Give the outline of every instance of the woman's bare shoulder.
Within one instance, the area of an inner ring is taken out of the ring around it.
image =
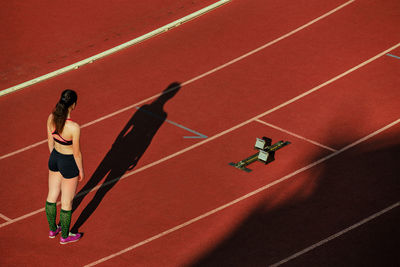
[[[66,123],[66,125],[71,131],[76,132],[76,131],[80,131],[80,126],[77,122],[68,120]]]

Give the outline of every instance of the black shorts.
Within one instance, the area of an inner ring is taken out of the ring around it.
[[[48,164],[49,170],[53,171],[54,172],[60,172],[64,178],[68,178],[66,179],[77,177],[79,174],[79,170],[74,158],[72,154],[70,155],[62,154],[57,151],[54,148],[52,152],[51,152]]]

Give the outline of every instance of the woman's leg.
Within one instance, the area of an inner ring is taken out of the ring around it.
[[[61,208],[64,210],[71,210],[72,208],[72,202],[76,192],[76,190],[78,183],[78,177],[73,177],[75,178],[68,178],[70,179],[63,178],[61,182]]]
[[[56,218],[57,212],[56,203],[61,190],[61,186],[62,176],[59,172],[54,172],[49,170],[49,182],[48,180],[49,188],[48,195],[47,197],[45,209],[47,218],[49,225],[50,231],[56,231],[57,228],[56,223]]]
[[[72,208],[72,202],[75,195],[76,190],[78,182],[78,177],[73,177],[75,178],[68,178],[70,179],[63,178],[61,182],[61,208],[60,219],[62,231],[62,237],[66,239],[69,235],[69,229],[71,220]]]
[[[58,198],[61,191],[61,185],[63,177],[62,176],[60,172],[54,172],[49,170],[49,180],[48,182],[49,186],[49,190],[47,198],[47,201],[51,203],[56,203]]]

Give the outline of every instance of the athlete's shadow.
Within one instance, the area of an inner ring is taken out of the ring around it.
[[[93,213],[99,205],[109,190],[111,190],[124,174],[135,167],[142,156],[150,144],[154,136],[166,119],[167,114],[164,110],[164,104],[175,95],[180,88],[180,84],[175,82],[169,85],[157,99],[150,104],[145,105],[141,107],[136,111],[118,136],[110,149],[87,183],[74,198],[72,211],[74,212],[88,193],[98,185],[106,177],[105,181],[101,185],[88,205],[84,209],[71,229],[71,232],[78,232],[79,229]]]

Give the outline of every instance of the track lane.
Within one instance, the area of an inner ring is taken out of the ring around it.
[[[117,1],[100,4],[96,1],[87,1],[78,4],[72,3],[55,3],[47,0],[39,2],[35,1],[13,2],[1,2],[0,24],[4,26],[0,31],[2,42],[0,46],[0,56],[2,60],[0,67],[0,88],[5,89],[9,87],[26,81],[68,65],[103,51],[154,30],[173,21],[216,2],[212,0],[198,1],[199,0],[161,1],[154,0],[146,2]],[[30,44],[28,50],[26,44]]]
[[[400,93],[398,89],[400,86],[400,64],[397,64],[387,56],[383,56],[373,63],[366,66],[361,70],[355,72],[351,76],[345,77],[317,92],[299,100],[286,108],[267,115],[260,120],[262,120],[306,136],[313,140],[320,142],[336,149],[340,149],[344,144],[353,142],[363,136],[365,132],[369,132],[386,124],[400,117],[400,113],[397,108],[400,106]],[[319,123],[325,119],[327,123]]]
[[[108,150],[113,142],[126,121],[129,119],[125,114],[120,114],[126,117],[119,122],[115,117],[109,124],[105,124],[98,128],[90,129],[94,132],[87,134],[85,142],[88,146],[87,151],[95,152],[96,158],[92,157],[87,164],[89,172],[90,171],[94,170]],[[40,158],[34,157],[34,153],[29,155],[23,155],[22,161],[25,158],[33,159],[38,161],[37,164],[32,163],[30,166],[35,166],[35,169],[26,169],[27,175],[21,175],[21,179],[16,180],[16,187],[23,188],[17,193],[11,193],[4,189],[2,195],[5,200],[10,199],[16,199],[12,203],[19,201],[26,203],[22,205],[21,209],[29,212],[27,203],[32,200],[25,197],[30,195],[26,193],[24,188],[27,188],[22,186],[26,181],[32,177],[32,173],[36,173],[35,174],[41,182],[36,185],[35,195],[40,196],[45,190],[45,186],[46,180],[39,177],[46,177],[45,170],[41,170],[40,166],[44,166],[47,159],[46,157]],[[215,129],[210,128],[206,131],[202,131],[210,135],[208,131],[213,130],[213,132],[220,131],[223,126],[228,127],[223,124],[229,124],[233,123],[239,119],[246,119],[246,113],[238,109],[233,111],[230,114],[218,113],[211,114],[214,116],[225,116],[224,120],[217,120],[221,122],[211,126],[214,127],[218,127]],[[186,105],[185,107],[171,108],[174,103],[186,103],[191,102],[187,100],[188,96],[182,96],[182,94],[186,93],[194,90],[183,90],[176,95],[177,100],[173,99],[171,104],[169,103],[167,108],[173,110],[172,114],[178,114],[184,110],[191,108]],[[202,113],[200,109],[197,110],[197,116],[193,116],[194,113],[188,112],[193,115],[189,117],[196,117],[196,125],[191,124],[189,121],[184,124],[188,126],[193,129],[202,129],[201,125],[197,125],[201,118],[203,118]],[[150,158],[154,161],[154,158],[151,157],[153,155],[157,155],[157,158],[162,158],[163,154],[165,156],[171,154],[171,150],[167,150],[172,146],[166,145],[162,153],[158,152],[153,152],[152,154],[146,153],[147,155],[151,155]],[[96,136],[96,132],[100,132],[107,133],[107,137],[103,138],[104,142],[99,148],[97,140],[92,140],[92,136]],[[236,96],[232,95],[229,95],[230,99],[230,104],[236,98],[237,101],[243,101],[242,95],[237,94]],[[188,117],[187,114],[180,115],[178,120],[175,120],[176,117],[170,118],[181,123],[185,120],[183,119]],[[15,206],[6,206],[6,211],[11,210],[14,216],[16,211]],[[190,94],[186,94],[190,97],[195,97],[197,101],[203,101],[207,98],[200,98],[200,99],[196,96],[190,96]],[[234,121],[227,120],[227,115],[229,115]],[[260,103],[264,103],[261,98],[257,98]],[[13,166],[12,162],[9,164],[3,166],[9,166],[7,167]],[[247,95],[248,100],[252,98],[252,95]],[[266,52],[266,56],[271,57],[270,53]],[[219,101],[223,100],[222,97],[215,99]],[[35,197],[36,201],[40,201],[39,197]],[[248,64],[248,62],[242,62],[239,64]],[[44,155],[48,154],[44,152],[38,154]],[[149,162],[143,161],[139,162],[144,164]],[[179,151],[179,147],[173,150],[174,151]],[[24,212],[18,212],[19,215],[26,213]],[[208,101],[208,106],[213,103]],[[115,128],[115,123],[120,126]],[[271,106],[276,103],[269,103]],[[119,129],[115,131],[109,129]],[[269,98],[268,96],[264,99],[266,100]],[[217,104],[215,109],[219,108]],[[279,88],[276,84],[274,87]],[[255,61],[251,61],[251,63],[255,63]],[[7,189],[7,186],[2,187]],[[182,100],[179,101],[180,96]],[[262,106],[263,105],[259,105],[258,108]],[[241,88],[235,87],[240,90]],[[262,52],[260,55],[264,55]],[[212,92],[216,92],[213,89]],[[14,165],[17,163],[14,161]],[[19,168],[16,165],[15,168]],[[287,97],[283,95],[280,96]],[[232,69],[236,69],[232,67]],[[228,96],[224,96],[225,98]]]
[[[93,261],[97,259],[99,255],[107,255],[124,247],[131,245],[134,240],[138,242],[160,232],[160,229],[167,229],[198,215],[212,209],[259,187],[270,181],[306,164],[313,159],[315,154],[322,154],[327,155],[331,151],[326,151],[301,139],[297,140],[282,134],[278,131],[270,131],[272,137],[276,140],[280,137],[290,139],[296,145],[283,150],[276,156],[277,161],[267,169],[261,165],[253,165],[254,173],[249,176],[227,164],[232,160],[238,160],[253,152],[254,134],[262,135],[266,131],[266,127],[258,123],[253,123],[216,141],[200,147],[193,156],[182,155],[135,175],[134,179],[123,179],[107,194],[101,203],[80,230],[89,233],[80,242],[80,246],[68,246],[68,251],[77,257],[62,258],[65,265],[76,265],[82,258]],[[54,252],[60,248],[45,236],[46,226],[43,222],[43,212],[20,222],[9,225],[1,229],[1,237],[9,243],[9,248],[4,251],[13,256],[8,259],[23,264],[26,260],[22,257],[16,257],[23,248],[32,246],[31,241],[40,243],[43,248],[52,253],[29,258],[30,262],[51,262],[61,256]],[[18,229],[23,232],[23,228],[39,224],[38,231],[32,232],[20,239],[16,240],[11,238],[10,234]],[[94,192],[86,197],[73,216],[75,222],[83,210],[94,197]],[[105,229],[109,229],[113,225],[119,225],[110,236],[102,234],[103,238],[98,241],[98,235]],[[245,147],[243,142],[236,142],[240,139],[245,140]],[[208,161],[203,163],[205,154]],[[303,154],[303,159],[299,161],[299,156]],[[207,162],[213,163],[211,168]],[[120,213],[124,216],[115,216]],[[282,164],[288,168],[283,168]]]
[[[183,265],[188,266],[223,266],[236,264],[241,265],[266,265],[275,263],[298,251],[346,228],[378,211],[384,209],[398,201],[398,188],[394,166],[393,152],[397,153],[393,146],[398,144],[397,137],[400,131],[400,125],[397,124],[372,138],[310,169],[219,212],[137,248],[125,251],[121,254],[105,261],[105,265],[121,264],[125,262],[137,263],[137,267],[145,263],[149,266],[156,266],[162,264],[169,266]],[[337,262],[337,256],[331,254],[331,243],[327,243],[322,248],[329,253],[314,253],[312,257],[307,257],[304,261],[331,264]],[[395,261],[397,253],[392,249],[386,251],[388,258],[383,259],[379,256],[370,258],[373,262],[391,264]],[[349,263],[361,257],[340,258],[342,263]],[[392,236],[386,241],[393,244],[397,236]],[[395,224],[388,224],[389,229],[394,229]],[[376,230],[369,228],[367,235]],[[376,161],[367,160],[375,156]],[[369,165],[365,166],[365,161],[369,161]],[[382,173],[381,167],[387,170]]]
[[[314,58],[315,62],[309,65],[304,64],[310,61],[311,52],[304,58],[295,56],[291,58],[299,66],[296,70],[292,67],[291,75],[298,75],[299,78],[292,80],[278,80],[279,74],[282,70],[278,68],[274,70],[270,61],[277,62],[288,56],[277,53],[282,45],[287,49],[291,47],[304,47],[309,41],[314,31],[308,31],[292,38],[291,42],[285,40],[280,47],[272,47],[266,51],[260,52],[257,57],[246,59],[227,69],[221,71],[218,76],[213,75],[181,89],[175,97],[165,105],[166,111],[170,113],[170,119],[193,129],[197,129],[209,136],[220,132],[238,122],[247,120],[249,112],[246,107],[242,107],[241,102],[252,106],[252,111],[264,112],[266,108],[271,108],[291,97],[292,93],[304,92],[303,86],[317,83],[318,81],[300,79],[306,67],[313,69],[314,64],[319,64],[321,69],[328,73],[320,76],[329,75],[333,62],[320,62],[320,57]],[[19,168],[18,162],[28,162],[31,167],[20,171],[22,177],[12,181],[10,185],[9,181],[5,180],[1,196],[5,200],[12,200],[13,205],[5,205],[3,212],[11,212],[14,218],[31,211],[28,204],[33,200],[39,204],[41,195],[45,194],[46,188],[46,181],[47,171],[41,167],[46,165],[47,157],[47,148],[41,147],[29,152],[25,152],[15,161],[11,159],[5,161],[2,167],[6,173]],[[99,125],[92,125],[83,138],[84,150],[93,152],[93,156],[86,158],[87,173],[94,171],[108,151],[117,136],[131,115],[125,112]],[[178,151],[194,141],[183,140],[178,138],[171,142],[157,141],[154,152],[146,152],[145,157],[139,163],[137,168]],[[266,81],[264,77],[264,67],[260,67],[253,71],[253,78],[247,83],[256,83],[251,94],[246,93],[247,89],[239,84],[232,84],[229,92],[217,89],[223,84],[229,84],[233,82],[232,77],[239,77],[243,74],[242,69],[249,69],[249,65],[261,66],[266,63],[271,73],[276,70],[276,75],[272,75],[273,79]],[[227,105],[237,107],[227,112],[214,112],[205,117],[201,107],[213,110],[220,110]],[[30,189],[22,186],[31,179],[39,181],[35,186],[34,198],[28,198]],[[99,132],[104,133],[101,144],[94,138]],[[11,185],[20,188],[16,193],[5,189]],[[268,95],[264,93],[264,88],[277,88]],[[321,47],[326,41],[314,37],[315,42],[321,42]],[[210,125],[209,120],[217,121],[220,123]],[[15,203],[19,203],[20,210],[15,209]],[[342,33],[342,38],[346,38],[346,33]],[[297,87],[291,86],[295,80]],[[44,157],[36,157],[37,153]],[[339,15],[338,20],[343,19]]]
[[[399,237],[400,235],[399,231],[395,226],[398,222],[400,214],[400,209],[397,207],[387,211],[382,209],[385,213],[362,225],[333,240],[328,244],[312,250],[294,259],[290,259],[290,263],[284,265],[294,265],[325,264],[329,263],[330,265],[343,264],[343,259],[345,259],[346,264],[354,266],[381,265],[391,265],[397,263],[396,250],[397,246],[396,241],[392,236]],[[334,253],[335,257],[330,257]],[[359,257],[360,253],[363,257]],[[329,257],[328,261],[325,259]]]
[[[128,198],[132,199],[132,192],[129,192],[129,188],[126,194],[119,192],[118,194],[114,195],[114,197],[119,198],[121,197],[121,195],[127,196]],[[252,133],[256,132],[254,130],[248,131],[250,130],[246,129],[246,134]],[[205,175],[205,177],[209,177],[213,178],[217,176],[215,175]],[[105,210],[104,209],[102,213],[105,215],[110,213]],[[311,188],[310,190],[307,194],[307,192],[305,192],[306,193],[305,197],[313,191]],[[136,214],[149,214],[146,212],[139,212]],[[167,175],[169,174],[164,172],[167,177],[173,177],[173,175]],[[298,161],[298,156],[294,155],[293,156],[297,159],[294,161]],[[296,188],[298,189],[304,187],[302,186],[297,186]],[[228,175],[224,175],[221,177],[231,177]],[[140,197],[139,195],[139,199],[147,199],[144,197]],[[214,200],[215,198],[210,197],[206,199],[212,199]],[[301,151],[307,151],[307,149],[301,149]],[[116,208],[113,206],[110,208],[113,210]],[[143,222],[143,218],[140,218],[140,220],[138,220]],[[143,229],[144,225],[142,227],[138,227],[139,229]],[[191,171],[190,169],[189,173],[193,173],[192,169]],[[159,177],[159,172],[155,175]],[[226,192],[227,191],[226,188],[222,191]],[[167,199],[173,199],[173,197],[169,198],[167,196]],[[111,202],[118,202],[118,200],[115,200]],[[179,201],[177,202],[184,203],[184,201],[183,201]],[[234,143],[232,141],[228,143],[230,144]],[[137,182],[133,182],[135,183],[135,186],[137,186]],[[134,208],[135,207],[138,205],[133,204]],[[240,147],[243,148],[243,146],[241,143]],[[233,146],[233,151],[236,151],[234,147]],[[102,219],[101,219],[100,221],[107,221]],[[200,164],[196,163],[196,167],[197,166]],[[209,161],[216,162],[211,159],[211,160]],[[243,180],[247,183],[249,181]],[[173,191],[175,195],[176,192],[177,191]],[[286,196],[283,199],[284,201],[287,196]],[[158,184],[156,183],[150,183],[153,184]],[[165,187],[165,185],[163,188],[164,191]],[[218,157],[216,158],[221,158],[217,155]],[[197,159],[195,158],[194,160],[196,161]],[[148,176],[146,175],[145,177],[147,178]],[[205,182],[208,184],[209,184],[209,182]],[[250,139],[248,138],[243,138],[246,139]],[[249,143],[249,147],[251,146]],[[178,175],[182,175],[181,173]],[[265,129],[261,130],[264,131]],[[241,135],[240,133],[237,134]],[[138,190],[142,191],[141,189]],[[304,191],[303,190],[303,193],[304,195]],[[261,131],[260,134],[262,134]],[[223,146],[226,147],[226,145]],[[291,164],[289,163],[288,163],[289,165]],[[152,207],[152,205],[149,206]],[[170,212],[167,213],[170,214]],[[265,167],[260,167],[263,168]],[[119,199],[120,200],[121,202],[121,199]],[[162,202],[164,201],[159,201]]]
[[[32,207],[41,207],[43,204],[43,198],[47,193],[47,182],[48,170],[46,169],[49,152],[47,146],[40,146],[11,158],[4,159],[0,168],[1,171],[14,170],[19,172],[18,179],[12,179],[11,174],[8,179],[2,180],[3,186],[0,190],[0,201],[5,204],[2,207],[1,212],[8,213],[12,218],[16,218],[32,211]],[[98,167],[111,149],[119,134],[128,122],[137,112],[135,108],[135,112],[122,114],[109,120],[107,124],[98,124],[93,127],[87,128],[85,135],[82,135],[82,151],[84,159],[86,178],[79,186],[80,189],[89,181],[97,167]],[[155,135],[150,145],[138,162],[136,169],[160,159],[196,143],[200,139],[186,139],[182,137],[192,133],[165,122]],[[106,133],[100,142],[94,138],[99,132]],[[30,168],[20,168],[20,162],[27,164]],[[130,155],[135,154],[135,146],[131,145],[132,152],[125,155]],[[26,184],[32,181],[36,181],[27,188]],[[10,187],[19,188],[10,192]],[[123,157],[124,155],[117,155],[117,157]],[[44,155],[40,158],[36,155]],[[147,115],[144,119],[148,119]]]
[[[127,106],[160,92],[169,84],[174,81],[183,82],[192,78],[243,54],[268,41],[275,39],[339,5],[340,1],[331,1],[322,5],[317,0],[312,5],[308,2],[309,7],[307,11],[293,16],[304,3],[299,2],[287,8],[282,6],[275,10],[264,2],[262,8],[257,7],[257,1],[249,5],[239,1],[228,5],[214,13],[209,14],[201,20],[180,27],[166,35],[157,37],[154,41],[142,43],[138,46],[77,70],[33,86],[21,92],[0,98],[0,112],[8,113],[12,112],[13,116],[4,117],[0,121],[0,126],[8,129],[7,134],[0,133],[0,139],[9,141],[0,149],[3,155],[43,139],[43,120],[53,107],[54,99],[58,99],[61,89],[68,87],[76,89],[79,94],[79,113],[74,114],[74,119],[83,124]],[[28,113],[32,129],[30,132],[21,132]],[[244,24],[240,22],[252,16],[249,14],[258,15],[250,24]],[[266,20],[262,19],[266,13],[272,19]],[[225,43],[235,44],[226,50]],[[279,16],[272,16],[276,11],[280,11]],[[244,35],[240,32],[246,32],[249,28],[253,29]],[[203,54],[214,56],[204,58]],[[23,105],[23,103],[33,103],[30,105]],[[23,145],[19,139],[25,140]],[[280,24],[284,19],[285,25]],[[223,36],[220,29],[224,29]],[[117,95],[114,90],[119,90]]]

